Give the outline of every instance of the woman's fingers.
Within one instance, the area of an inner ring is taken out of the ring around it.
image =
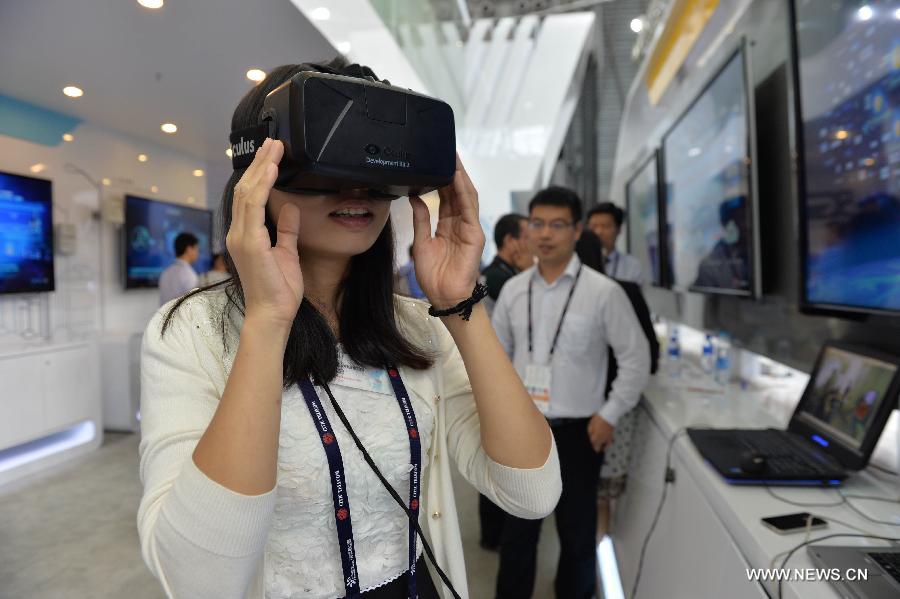
[[[283,155],[283,144],[279,141],[266,140],[269,142],[263,157],[258,156],[260,163],[254,171],[256,177],[251,186],[246,192],[243,221],[245,230],[251,230],[264,226],[265,220],[265,207],[268,201],[270,192],[277,178],[278,169],[277,165]]]
[[[413,213],[414,246],[431,238],[431,226],[429,210],[427,206],[421,198],[417,196],[410,196],[409,200]]]
[[[234,187],[232,201],[232,220],[230,232],[237,236],[243,234],[244,226],[246,200],[252,189],[258,176],[259,167],[264,161],[271,140],[267,138],[257,152],[252,161]]]
[[[291,203],[286,203],[282,208],[278,216],[277,227],[277,238],[276,245],[293,255],[298,257],[298,239],[300,224],[300,212],[298,207]]]

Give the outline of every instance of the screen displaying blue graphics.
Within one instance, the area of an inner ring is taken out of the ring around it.
[[[651,157],[626,185],[626,193],[628,232],[628,252],[640,261],[643,272],[650,272],[652,285],[662,286],[660,267],[661,262],[659,224],[659,185],[657,157],[655,153]]]
[[[211,268],[211,255],[212,215],[209,211],[132,196],[125,196],[126,288],[157,287],[160,274],[175,261],[174,241],[179,234],[185,232],[194,234],[200,242],[200,258],[192,267],[200,274]]]
[[[900,123],[900,1],[863,2],[846,0],[827,2],[799,0],[795,4],[795,33],[802,147],[801,210],[802,255],[804,260],[803,304],[830,309],[873,312],[900,312]]]
[[[668,263],[667,271],[674,289],[742,295],[755,295],[756,278],[754,272],[756,249],[750,161],[750,105],[748,100],[744,54],[742,50],[735,53],[664,138],[665,183]]]
[[[52,219],[52,186],[50,181],[0,172],[0,293],[44,292],[54,290],[53,224]]]

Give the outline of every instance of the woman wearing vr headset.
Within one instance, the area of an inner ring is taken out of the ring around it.
[[[141,476],[144,487],[138,521],[144,559],[169,596],[262,599],[361,597],[377,599],[468,597],[463,554],[449,471],[451,458],[469,482],[510,514],[541,519],[553,510],[562,489],[553,437],[497,339],[482,304],[483,290],[476,285],[484,238],[479,222],[477,193],[459,161],[451,184],[441,189],[438,228],[432,233],[428,208],[420,198],[412,196],[416,274],[429,303],[393,295],[393,241],[389,202],[360,189],[329,193],[276,184],[285,146],[267,138],[248,168],[236,170],[224,190],[222,205],[230,281],[196,291],[162,308],[147,327],[142,356],[142,406]],[[334,62],[327,65],[289,65],[275,69],[242,99],[233,116],[232,130],[256,126],[266,94],[301,71],[314,69],[359,77],[374,77],[368,68]],[[434,564],[432,579],[422,551]]]

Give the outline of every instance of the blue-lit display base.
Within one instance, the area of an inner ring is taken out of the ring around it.
[[[88,420],[57,433],[29,442],[0,451],[0,487],[13,480],[45,468],[91,451],[100,445],[102,435],[98,435],[97,427],[94,421]]]

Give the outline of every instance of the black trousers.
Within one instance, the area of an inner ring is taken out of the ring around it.
[[[588,419],[577,419],[552,427],[559,454],[562,477],[562,494],[555,511],[556,525],[561,547],[555,582],[556,599],[589,599],[594,596],[596,587],[596,550],[597,508],[596,503],[598,480],[603,454],[596,453],[590,443],[587,431]],[[521,519],[507,514],[504,523],[500,554],[500,564],[496,593],[497,599],[530,599],[533,594],[538,543],[542,521]]]
[[[408,571],[398,578],[380,587],[375,588],[361,594],[362,599],[408,599],[408,585],[409,573]],[[430,575],[424,555],[419,557],[416,563],[416,582],[419,599],[440,599],[440,596]]]
[[[489,548],[499,547],[501,542],[501,537],[504,519],[506,515],[504,511],[491,501],[485,495],[479,495],[480,537],[481,544]]]

